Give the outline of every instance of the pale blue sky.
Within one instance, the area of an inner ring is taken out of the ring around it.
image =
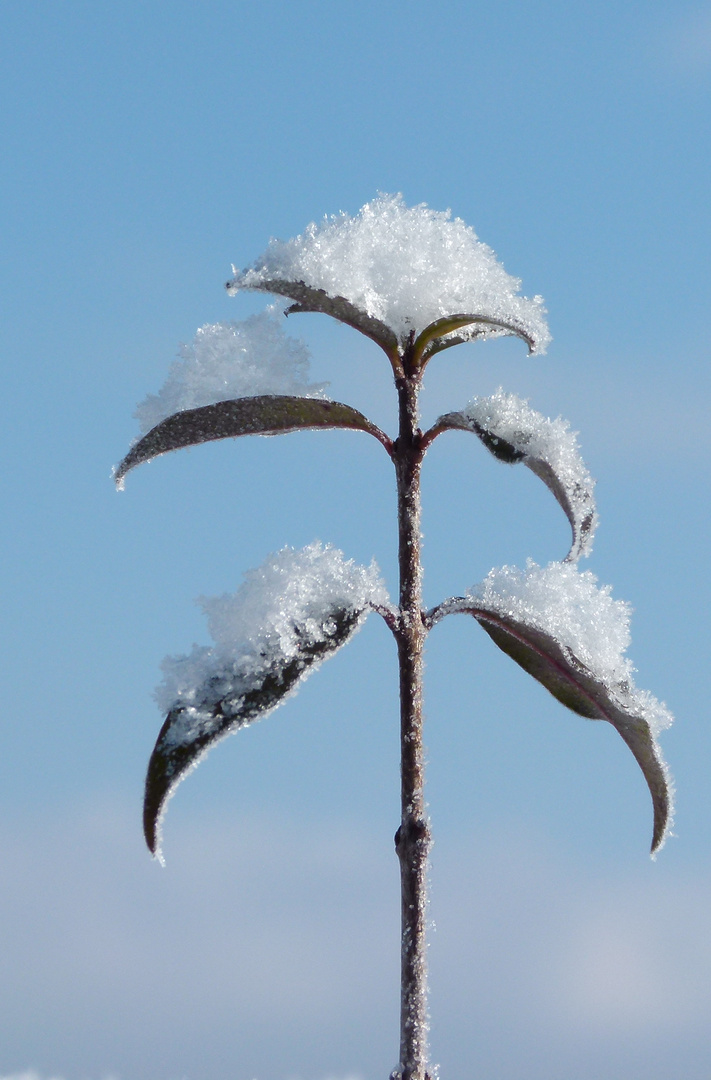
[[[665,699],[678,720],[662,743],[678,785],[677,838],[650,864],[651,802],[634,762],[614,730],[570,715],[465,620],[447,620],[429,639],[427,729],[433,830],[432,1045],[443,1079],[482,1075],[500,1080],[708,1080],[711,967],[708,482],[711,10],[709,3],[405,2],[64,3],[6,2],[0,17],[2,264],[0,344],[5,392],[2,544],[4,707],[0,727],[0,1077],[34,1069],[43,1080],[309,1080],[384,1079],[397,1055],[397,870],[391,842],[398,815],[396,670],[392,639],[375,618],[277,714],[222,745],[179,790],[165,823],[166,870],[150,862],[139,831],[143,773],[162,719],[150,699],[162,657],[208,641],[195,597],[235,590],[243,572],[283,545],[329,540],[362,562],[374,555],[394,588],[394,482],[380,446],[354,433],[319,433],[209,445],[138,469],[118,496],[109,475],[137,432],[134,405],[161,385],[178,345],[205,322],[244,317],[263,301],[224,294],[228,273],[325,213],[356,210],[381,189],[461,215],[548,307],[554,341],[547,357],[530,359],[515,340],[451,349],[432,363],[424,407],[430,417],[502,385],[544,412],[569,418],[597,483],[601,523],[589,568],[634,606],[632,654],[639,684]],[[424,478],[426,597],[432,603],[481,579],[492,565],[559,558],[567,551],[568,526],[550,495],[527,470],[504,469],[462,433],[434,445]],[[288,323],[313,349],[312,377],[392,431],[395,406],[384,359],[366,339],[314,315]]]

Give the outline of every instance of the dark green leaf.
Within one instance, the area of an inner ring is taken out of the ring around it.
[[[220,672],[199,688],[192,706],[176,705],[170,712],[161,730],[149,762],[145,787],[144,810],[144,834],[151,852],[157,854],[160,844],[160,823],[168,800],[181,780],[205,755],[211,746],[233,732],[267,715],[281,703],[314,666],[345,644],[360,623],[364,611],[337,610],[324,613],[318,635],[303,629],[297,657],[264,659],[253,673]]]
[[[115,479],[118,485],[129,470],[164,453],[214,440],[253,434],[272,435],[306,429],[329,428],[345,428],[365,431],[373,435],[389,450],[391,441],[380,430],[358,411],[344,404],[320,399],[291,396],[266,395],[235,399],[176,413],[164,420],[136,442],[116,470]]]

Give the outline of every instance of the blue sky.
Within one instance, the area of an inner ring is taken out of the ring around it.
[[[432,875],[432,1047],[442,1075],[537,1080],[706,1080],[711,1064],[707,1033],[711,994],[711,734],[708,721],[708,480],[711,8],[708,3],[411,2],[41,3],[4,4],[0,37],[2,260],[0,343],[4,377],[2,562],[4,706],[0,727],[0,1077],[35,1071],[42,1080],[340,1080],[385,1077],[397,1058],[398,881],[391,839],[398,819],[396,667],[392,640],[375,618],[275,716],[221,745],[177,793],[165,824],[165,871],[150,861],[140,834],[141,782],[161,720],[151,699],[162,657],[208,640],[196,597],[235,590],[243,572],[282,546],[328,540],[362,562],[375,556],[394,589],[394,482],[379,446],[355,433],[319,433],[221,443],[164,458],[135,472],[117,496],[109,475],[135,435],[134,405],[160,386],[178,346],[206,322],[245,317],[263,303],[223,292],[231,263],[247,266],[275,235],[286,239],[325,213],[356,210],[380,189],[462,216],[547,306],[554,341],[546,357],[530,359],[513,339],[449,350],[430,366],[424,410],[429,418],[503,385],[545,413],[569,418],[597,483],[601,524],[589,568],[634,606],[632,654],[639,684],[667,701],[678,720],[663,742],[678,788],[677,834],[652,864],[650,800],[633,760],[613,729],[568,714],[465,620],[446,620],[430,638],[427,674],[428,794],[436,841]],[[433,446],[424,478],[426,597],[431,604],[481,579],[492,565],[561,558],[568,527],[550,495],[527,470],[504,469],[463,433]],[[288,324],[312,348],[312,378],[392,432],[395,403],[384,359],[368,341],[315,315]]]

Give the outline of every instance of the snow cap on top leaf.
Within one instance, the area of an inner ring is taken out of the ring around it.
[[[354,326],[384,345],[388,332],[402,345],[441,320],[470,316],[470,322],[442,328],[438,336],[449,344],[474,338],[514,334],[526,339],[532,352],[543,353],[550,339],[541,297],[527,298],[519,295],[520,281],[506,273],[493,252],[462,219],[429,208],[424,204],[407,208],[401,195],[381,195],[364,206],[354,218],[344,212],[308,226],[304,233],[286,242],[273,239],[267,250],[250,269],[238,274],[228,284],[228,290],[253,289],[291,297],[296,303],[292,310],[322,310]],[[340,311],[317,296],[341,302],[347,310]],[[359,317],[370,323],[367,328],[357,323]]]

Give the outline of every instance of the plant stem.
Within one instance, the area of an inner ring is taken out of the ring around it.
[[[429,1080],[426,948],[427,882],[428,859],[431,842],[424,797],[424,755],[422,733],[422,695],[423,651],[426,629],[423,620],[421,586],[422,569],[420,552],[421,532],[420,473],[424,453],[418,422],[419,372],[414,372],[396,380],[400,417],[399,436],[392,450],[397,476],[399,541],[400,609],[397,633],[400,679],[401,723],[401,823],[394,838],[401,871],[401,998],[400,1065],[391,1077],[400,1080]]]

